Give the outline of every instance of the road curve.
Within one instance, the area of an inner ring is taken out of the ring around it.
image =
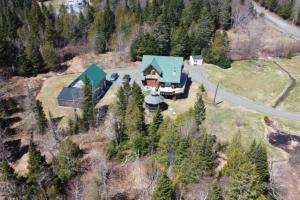
[[[265,105],[261,105],[254,102],[248,99],[239,96],[225,90],[219,87],[218,91],[217,96],[233,105],[237,106],[241,106],[254,111],[267,115],[295,121],[300,121],[300,113],[296,113],[283,111]],[[204,71],[205,71],[203,67],[185,65],[185,70],[189,71],[189,74],[193,81],[198,83],[203,84],[206,89],[212,92],[215,92],[217,86],[206,79],[203,75]],[[115,72],[119,73],[120,77],[115,83],[117,85],[122,85],[121,81],[122,77],[126,74],[130,74],[131,78],[136,82],[141,84],[140,78],[139,67],[130,67],[132,68],[127,68],[107,69],[108,77]]]
[[[219,87],[218,91],[217,96],[230,103],[233,105],[245,107],[245,108],[259,112],[268,116],[273,116],[290,120],[296,121],[300,121],[300,113],[287,112],[264,105],[261,105],[254,102],[248,99],[239,96],[225,90],[220,87]],[[184,66],[186,67],[184,68],[188,70],[193,81],[203,84],[206,89],[215,92],[217,86],[206,79],[204,78],[203,73],[204,73],[202,68],[200,67]]]
[[[254,9],[255,9],[258,14],[264,13],[264,17],[267,21],[271,22],[274,26],[276,28],[280,31],[288,34],[298,40],[300,40],[300,28],[294,25],[283,19],[279,16],[274,13],[271,12],[266,9],[258,4],[256,2],[252,1]]]

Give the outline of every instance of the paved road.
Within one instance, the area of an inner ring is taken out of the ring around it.
[[[273,116],[282,118],[295,121],[300,121],[300,113],[296,113],[283,111],[264,105],[258,104],[248,99],[239,96],[225,90],[219,87],[217,95],[219,99],[220,98],[232,104],[232,105],[245,107],[245,108],[259,112],[268,116]],[[212,92],[215,92],[217,86],[204,78],[203,74],[205,73],[205,69],[202,67],[197,67],[186,65],[185,70],[189,71],[189,75],[191,76],[192,80],[196,82],[204,85],[206,89]],[[111,73],[115,72],[119,73],[120,77],[114,84],[121,85],[121,80],[124,74],[128,74],[132,77],[132,81],[134,80],[140,84],[139,75],[139,70],[138,66],[133,68],[126,68],[114,69],[106,70],[108,73],[108,78]]]
[[[300,40],[300,28],[292,24],[273,13],[267,10],[259,5],[253,1],[252,0],[254,8],[257,12],[258,14],[263,13],[266,20],[272,23],[276,29],[277,28],[280,31],[288,34],[298,40]]]

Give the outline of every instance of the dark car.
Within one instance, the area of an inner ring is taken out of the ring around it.
[[[130,75],[129,74],[125,74],[122,79],[122,82],[125,83],[129,83],[131,78],[130,79]]]
[[[109,80],[112,81],[116,81],[117,80],[119,76],[118,73],[114,73],[111,75]]]

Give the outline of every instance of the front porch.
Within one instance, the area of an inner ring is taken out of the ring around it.
[[[154,79],[145,79],[145,81],[143,81],[144,89],[148,91],[157,91],[160,95],[167,96],[174,96],[182,94],[186,93],[185,92],[186,87],[188,80],[188,72],[183,72],[181,76],[181,78],[180,83],[170,83],[158,82],[158,80]]]

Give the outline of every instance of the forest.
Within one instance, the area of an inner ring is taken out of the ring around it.
[[[45,6],[43,1],[27,0],[0,0],[0,70],[12,75],[30,76],[51,70],[60,70],[60,64],[69,58],[58,51],[68,45],[82,42],[89,45],[98,53],[102,53],[113,50],[122,51],[129,48],[132,60],[139,60],[143,54],[173,55],[186,57],[192,54],[198,54],[202,53],[206,55],[207,62],[216,63],[226,68],[230,66],[230,60],[228,56],[228,41],[226,33],[215,34],[217,30],[230,28],[231,22],[231,7],[230,0],[193,0],[189,1],[173,0],[161,1],[157,0],[144,2],[144,6],[140,1],[131,0],[127,1],[95,1],[91,4],[86,4],[84,10],[78,14],[68,9],[63,5],[56,11],[53,6]]]
[[[186,199],[190,196],[210,200],[272,200],[277,198],[277,191],[271,180],[266,143],[251,138],[250,145],[245,145],[242,136],[238,130],[228,142],[221,142],[217,136],[209,133],[206,123],[208,93],[202,84],[195,93],[195,100],[188,111],[180,113],[174,118],[164,115],[160,108],[150,115],[144,107],[145,92],[137,82],[119,84],[113,97],[107,106],[96,107],[90,80],[86,77],[83,81],[81,105],[78,110],[74,109],[72,116],[68,116],[66,127],[57,126],[64,116],[56,118],[52,116],[51,109],[45,110],[42,103],[28,86],[26,95],[17,98],[0,98],[0,194],[9,199],[131,199],[126,196],[135,195],[132,199],[170,200]],[[217,65],[223,69],[231,67],[231,60],[229,56],[229,41],[227,32],[233,25],[231,0],[93,0],[89,3],[84,3],[84,9],[79,13],[63,5],[57,8],[42,0],[0,0],[0,73],[12,78],[33,77],[50,72],[61,72],[64,68],[64,63],[71,59],[69,54],[61,51],[70,45],[88,46],[98,55],[113,51],[127,52],[132,62],[141,61],[144,54],[181,56],[187,59],[191,54],[203,55],[205,62]],[[22,160],[26,167],[26,173],[19,173],[11,161],[16,161],[6,147],[7,143],[4,139],[14,134],[10,126],[17,112],[23,112],[25,121],[22,125],[23,136],[29,138],[29,144],[21,148],[26,151],[27,160]],[[151,183],[144,189],[145,182],[140,181],[134,194],[119,193],[118,187],[125,187],[122,182],[125,178],[118,182],[120,175],[118,169],[136,162],[138,167],[126,169],[132,172],[146,162],[150,163],[144,177]],[[89,175],[93,177],[84,182],[77,181]],[[201,188],[191,193],[190,189],[195,185]],[[101,148],[97,149],[92,145],[97,142],[101,143]],[[280,8],[283,17],[285,17],[286,8]],[[91,150],[98,160],[91,160]],[[85,142],[92,137],[93,144]],[[148,198],[142,198],[147,191]],[[207,190],[202,189],[207,186]]]

